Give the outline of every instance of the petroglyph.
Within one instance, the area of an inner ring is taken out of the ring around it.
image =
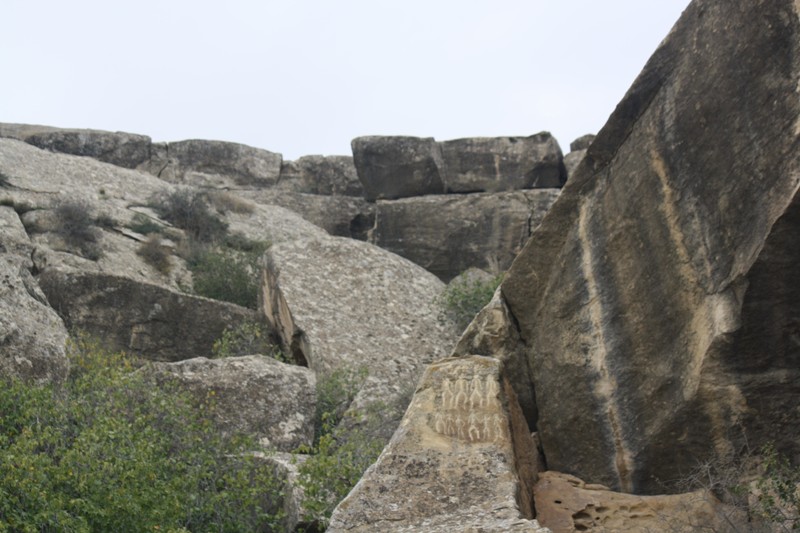
[[[442,379],[441,390],[437,396],[438,410],[433,414],[432,427],[437,433],[471,443],[486,442],[496,442],[509,438],[504,418],[497,412],[501,405],[499,398],[499,385],[493,377],[476,375],[471,377],[459,376],[454,379]]]

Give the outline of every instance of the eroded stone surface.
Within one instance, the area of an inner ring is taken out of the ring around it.
[[[159,380],[174,383],[180,389],[188,391],[207,407],[203,414],[211,419],[220,432],[230,434],[245,434],[257,438],[265,448],[289,452],[303,445],[311,446],[314,432],[313,422],[316,402],[314,374],[307,368],[286,364],[262,355],[251,355],[218,359],[196,358],[173,363],[155,363],[146,370]]]
[[[712,531],[722,533],[732,533],[745,530],[747,526],[747,518],[742,511],[722,504],[710,492],[699,490],[694,492],[674,495],[640,496],[614,492],[601,485],[588,484],[573,476],[550,471],[541,473],[534,489],[537,518],[541,524],[556,533],[571,533],[578,531],[597,533],[615,533],[619,532],[644,533],[663,531],[678,533],[689,533],[699,531]]]
[[[294,161],[284,161],[281,168],[280,179],[275,188],[286,191],[318,195],[341,196],[350,196],[359,197],[363,196],[363,187],[359,180],[352,156],[332,156],[310,155],[301,157]]]

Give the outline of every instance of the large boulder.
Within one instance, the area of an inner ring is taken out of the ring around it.
[[[489,192],[537,188],[552,188],[561,187],[566,180],[561,150],[556,140],[547,131],[527,137],[465,138],[440,143],[445,170],[445,187],[447,192],[456,193]]]
[[[377,461],[367,471],[358,484],[333,512],[328,532],[415,531],[436,532],[467,531],[547,532],[533,519],[532,486],[536,478],[536,449],[511,388],[502,375],[502,364],[496,359],[475,356],[441,361],[429,366],[397,431]]]
[[[221,337],[227,327],[245,322],[258,322],[258,312],[228,303],[181,293],[161,286],[99,272],[63,271],[50,267],[39,275],[39,283],[49,302],[70,328],[78,329],[98,338],[110,349],[129,351],[151,360],[174,361],[211,355],[214,341]]]
[[[441,195],[377,202],[375,227],[370,234],[370,242],[413,261],[447,282],[470,267],[492,270],[504,270],[510,265],[559,193],[559,189],[538,190],[460,195]]]
[[[448,354],[456,340],[457,330],[451,322],[438,320],[439,308],[435,300],[445,286],[437,278],[409,261],[367,243],[344,238],[324,237],[279,243],[267,252],[263,299],[267,319],[278,333],[287,352],[297,362],[306,364],[318,373],[326,373],[344,367],[368,369],[369,378],[356,399],[356,407],[383,400],[386,404],[385,420],[398,420],[405,406],[397,403],[412,390],[425,365]]]
[[[432,138],[424,138],[397,136],[368,136],[355,138],[351,144],[358,177],[363,186],[366,200],[373,201],[379,199],[393,199],[431,194],[441,194],[445,193],[444,180],[444,166],[440,145]]]
[[[119,132],[113,132],[85,129],[65,129],[42,126],[15,124],[0,124],[0,137],[14,138],[40,148],[55,152],[89,157],[126,168],[135,168],[150,159],[151,140],[148,136]]]
[[[177,142],[153,144],[151,159],[139,167],[167,181],[198,186],[247,185],[256,185],[260,187],[272,187],[279,181],[281,169],[282,155],[238,143],[204,140],[186,140]]]
[[[351,156],[332,156],[310,155],[301,157],[294,161],[284,161],[281,168],[280,177],[275,189],[293,192],[311,194],[335,196],[348,196],[363,197],[363,187],[360,182]]]
[[[800,284],[796,283],[800,260],[800,152],[798,143],[800,62],[800,4],[791,0],[739,2],[695,0],[660,46],[590,147],[583,162],[509,271],[501,290],[525,343],[536,392],[538,428],[548,467],[626,492],[651,493],[665,490],[664,483],[684,477],[699,461],[729,457],[747,443],[753,450],[770,441],[791,457],[800,455],[800,342]]]
[[[316,381],[313,372],[306,368],[283,363],[263,355],[246,356],[215,359],[201,357],[173,363],[155,363],[146,370],[161,383],[171,383],[180,390],[187,391],[208,408],[203,413],[212,421],[219,432],[230,435],[243,434],[257,438],[264,448],[290,452],[302,445],[311,446],[314,434],[315,388]]]

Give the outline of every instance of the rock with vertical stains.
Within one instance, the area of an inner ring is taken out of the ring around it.
[[[502,286],[503,295],[520,328],[535,386],[539,433],[548,467],[627,492],[650,493],[673,489],[669,483],[686,475],[698,461],[734,455],[746,441],[752,450],[769,441],[792,458],[800,454],[800,284],[796,281],[800,265],[800,97],[800,4],[791,0],[739,2],[694,0],[656,52],[587,151],[586,156],[510,270]]]
[[[377,461],[367,471],[359,483],[333,513],[328,532],[384,532],[425,531],[431,533],[457,531],[508,531],[532,533],[546,533],[533,518],[533,484],[536,478],[536,453],[534,444],[511,387],[503,376],[502,363],[496,359],[478,356],[442,360],[429,366],[397,431]]]

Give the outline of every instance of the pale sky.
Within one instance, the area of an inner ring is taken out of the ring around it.
[[[576,136],[597,132],[690,0],[297,0],[291,1],[185,0],[1,0],[2,44],[0,48],[0,121],[142,133],[162,142],[194,138],[234,141],[282,153],[287,160],[310,154],[350,154],[350,139],[364,135],[432,136],[440,140],[474,136],[528,135],[550,130],[566,153]]]

